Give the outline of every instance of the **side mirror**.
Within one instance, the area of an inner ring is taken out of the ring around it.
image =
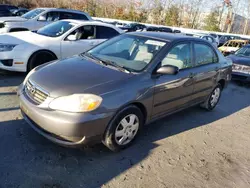
[[[66,40],[71,41],[76,41],[77,39],[75,35],[69,35],[66,39]]]
[[[175,75],[179,72],[179,68],[175,66],[171,65],[165,65],[161,67],[156,71],[157,74],[170,75]]]
[[[46,21],[46,16],[42,15],[40,17],[39,15],[38,21]]]

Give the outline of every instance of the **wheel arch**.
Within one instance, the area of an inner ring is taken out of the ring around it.
[[[48,53],[52,55],[52,57],[53,55],[55,59],[58,59],[57,55],[53,52],[51,50],[45,49],[40,49],[38,50],[37,50],[33,52],[32,53],[29,57],[27,63],[27,68],[26,66],[27,70],[28,70],[31,59],[37,54],[40,53]]]
[[[217,82],[221,85],[222,89],[224,89],[226,83],[225,79],[221,79]]]

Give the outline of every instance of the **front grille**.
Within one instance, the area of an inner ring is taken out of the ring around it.
[[[48,93],[44,91],[39,87],[37,86],[29,80],[28,80],[26,84],[25,85],[25,89],[24,89],[27,96],[38,105],[44,102],[48,96]]]

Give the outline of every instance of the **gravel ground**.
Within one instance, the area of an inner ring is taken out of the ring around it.
[[[10,188],[14,187],[23,188],[60,188],[69,187],[76,188],[80,187],[89,188],[102,187],[109,188],[127,187],[182,188],[209,188],[225,187],[230,188],[250,188],[250,86],[242,86],[233,83],[225,90],[219,104],[213,112],[207,112],[197,107],[192,108],[168,117],[145,127],[141,135],[134,145],[119,153],[113,153],[101,145],[80,149],[69,149],[58,146],[48,141],[34,131],[25,123],[20,114],[16,92],[17,87],[24,78],[24,74],[10,73],[1,73],[0,78],[0,188]]]

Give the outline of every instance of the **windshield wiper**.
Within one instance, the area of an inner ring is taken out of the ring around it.
[[[105,61],[107,65],[113,66],[122,71],[125,72],[125,71],[131,73],[131,70],[128,68],[123,66],[111,61]]]
[[[107,66],[107,63],[102,60],[99,58],[90,53],[86,52],[85,52],[82,54],[98,62],[99,63]]]
[[[107,65],[115,67],[120,70],[124,72],[126,71],[127,72],[131,73],[131,70],[123,66],[119,65],[114,62],[106,60],[104,60],[100,58],[97,58],[99,57],[93,55],[93,54],[86,52],[82,54],[93,59],[104,65],[109,66]]]

